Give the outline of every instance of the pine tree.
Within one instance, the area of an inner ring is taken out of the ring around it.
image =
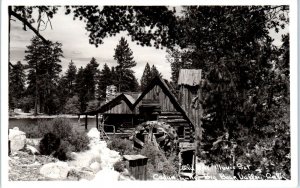
[[[68,114],[76,114],[80,113],[80,102],[78,96],[74,95],[73,97],[69,98],[64,106],[63,111],[63,113]]]
[[[96,85],[98,78],[99,74],[99,70],[98,69],[99,65],[94,57],[93,57],[90,62],[85,68],[84,71],[84,80],[85,84],[89,86],[86,91],[87,93],[87,100],[94,100],[96,96]]]
[[[66,74],[65,76],[67,81],[67,85],[66,86],[68,90],[68,96],[71,97],[74,95],[74,86],[76,77],[77,69],[72,60],[71,61],[69,64],[67,72],[66,70]]]
[[[105,62],[103,69],[101,70],[100,75],[98,81],[98,99],[101,100],[105,100],[106,94],[106,87],[109,85],[113,84],[112,75],[111,76],[111,71],[107,64]]]
[[[85,68],[81,67],[78,71],[75,82],[75,92],[79,99],[80,105],[80,110],[81,112],[85,112],[87,107],[88,102],[92,100],[95,100],[96,94],[96,84],[98,84],[99,76],[100,73],[98,69],[99,64],[97,62],[95,58],[92,58],[89,64],[87,64]]]
[[[21,101],[24,95],[25,89],[25,82],[26,76],[24,70],[24,65],[19,61],[18,60],[17,64],[12,67],[10,67],[9,72],[9,108],[12,109],[21,107],[20,104]]]
[[[148,61],[146,65],[145,66],[145,67],[140,83],[141,81],[141,91],[142,91],[148,86],[152,79],[152,74]]]
[[[161,74],[157,69],[155,65],[152,65],[151,70],[151,78],[154,79],[152,78],[158,77],[162,78],[162,75]]]
[[[133,59],[133,53],[124,37],[121,37],[121,39],[115,50],[114,59],[117,61],[118,65],[116,66],[116,70],[118,78],[118,85],[117,85],[119,92],[122,91],[134,91],[138,88],[133,88],[136,87],[136,79],[134,75],[134,72],[130,69],[135,66],[136,66],[136,62]]]
[[[111,69],[111,79],[112,85],[113,85],[117,86],[119,82],[118,78],[119,80],[119,76],[117,74],[116,67],[112,66]]]
[[[27,89],[27,93],[33,97],[35,101],[34,110],[35,108],[34,114],[36,115],[38,112],[38,106],[39,108],[39,112],[44,112],[50,114],[57,113],[58,106],[59,106],[57,98],[56,91],[57,84],[61,70],[61,65],[57,63],[61,62],[60,57],[63,57],[61,47],[63,45],[57,42],[54,43],[50,41],[46,44],[38,37],[34,37],[31,41],[31,44],[27,47],[25,59],[28,63],[28,67],[29,71],[28,78],[29,85]]]
[[[76,77],[75,84],[75,91],[77,96],[80,104],[80,112],[85,112],[87,105],[87,94],[88,86],[85,81],[85,71],[83,67],[80,67],[78,70]]]
[[[59,111],[64,113],[64,107],[66,104],[66,103],[70,98],[69,87],[67,87],[69,83],[67,78],[65,74],[64,76],[61,76],[58,82],[57,88],[57,92],[59,97]],[[74,88],[73,89],[74,91]]]

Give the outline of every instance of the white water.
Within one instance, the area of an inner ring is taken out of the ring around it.
[[[122,175],[118,172],[113,169],[113,167],[114,163],[122,159],[118,152],[109,149],[105,141],[101,141],[99,137],[100,133],[99,132],[96,128],[92,128],[87,134],[90,139],[90,143],[89,145],[90,149],[86,151],[78,153],[73,153],[75,160],[68,162],[70,167],[80,168],[85,167],[89,167],[92,163],[96,162],[100,162],[100,167],[99,171],[96,172],[95,177],[92,181],[97,181],[101,182],[106,181],[118,181]],[[124,177],[121,178],[124,179]]]

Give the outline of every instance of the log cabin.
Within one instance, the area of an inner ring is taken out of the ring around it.
[[[196,150],[195,139],[195,130],[199,130],[201,126],[201,118],[202,114],[200,89],[201,79],[201,69],[181,69],[179,73],[178,85],[179,89],[179,94],[177,97],[171,92],[170,87],[164,80],[159,77],[155,77],[145,89],[140,93],[122,93],[115,95],[117,97],[110,99],[103,105],[95,111],[86,112],[78,115],[85,115],[86,119],[88,115],[96,115],[96,125],[99,129],[99,124],[98,120],[102,121],[101,123],[105,125],[114,125],[114,134],[119,134],[124,136],[124,133],[129,133],[133,131],[135,126],[146,121],[162,121],[167,123],[174,127],[179,138],[179,151],[180,166],[185,165],[189,166],[189,169],[195,169],[195,154]],[[85,125],[87,128],[87,120]]]

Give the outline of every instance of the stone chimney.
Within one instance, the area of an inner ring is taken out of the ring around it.
[[[117,92],[116,94],[117,88],[117,87],[113,85],[110,85],[106,87],[106,102],[107,102],[111,101],[114,97],[115,99]]]

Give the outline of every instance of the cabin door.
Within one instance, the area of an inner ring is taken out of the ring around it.
[[[161,110],[161,106],[159,102],[160,101],[149,100],[145,100],[145,98],[142,102],[141,106],[139,108],[140,115],[143,122],[148,121],[154,121],[158,119],[158,115],[160,114]]]

